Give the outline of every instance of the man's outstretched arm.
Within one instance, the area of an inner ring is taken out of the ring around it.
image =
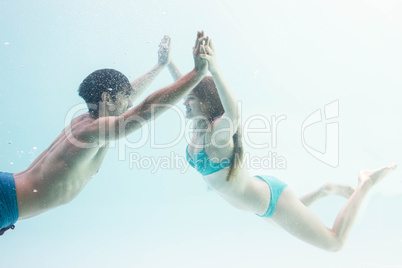
[[[133,90],[130,96],[131,101],[133,102],[141,96],[144,92],[167,65],[170,71],[171,60],[170,56],[171,50],[171,40],[169,36],[165,35],[160,44],[159,43],[158,56],[158,62],[150,71],[130,83],[133,89]]]
[[[208,69],[207,60],[200,58],[200,46],[204,39],[203,37],[204,33],[202,32],[198,32],[195,46],[193,49],[193,54],[195,65],[194,69],[174,83],[149,95],[147,98],[138,105],[119,116],[101,117],[91,124],[88,131],[88,135],[105,138],[105,140],[114,139],[119,139],[129,135],[139,128],[141,128],[143,123],[156,118],[165,111],[171,107],[168,107],[175,104],[180,100],[200,82],[205,75]],[[102,136],[97,134],[101,132]]]

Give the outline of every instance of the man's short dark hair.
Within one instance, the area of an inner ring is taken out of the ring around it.
[[[86,77],[80,85],[78,90],[79,94],[85,101],[89,107],[93,106],[97,107],[101,100],[102,92],[108,92],[115,101],[118,92],[123,91],[126,87],[130,88],[131,87],[130,83],[128,79],[125,75],[118,71],[113,69],[101,69],[91,73],[91,74]],[[90,109],[90,111],[94,109]]]

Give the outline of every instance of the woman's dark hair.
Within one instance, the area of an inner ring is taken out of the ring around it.
[[[127,87],[131,87],[130,83],[126,76],[120,72],[116,70],[112,69],[102,69],[93,72],[86,77],[80,85],[78,90],[79,94],[85,101],[89,107],[90,113],[93,112],[97,113],[98,105],[101,100],[102,93],[106,92],[110,94],[113,100],[115,100],[118,92],[123,91]]]
[[[215,84],[211,76],[206,76],[192,91],[195,96],[201,101],[203,106],[206,108],[208,122],[211,123],[218,117],[222,116],[225,112],[221,101]],[[239,126],[236,132],[233,136],[234,150],[231,163],[229,172],[226,180],[229,181],[232,175],[240,164],[243,159],[243,151],[241,139],[242,139],[241,130],[241,124],[239,121]]]

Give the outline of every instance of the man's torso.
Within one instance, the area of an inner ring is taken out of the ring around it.
[[[92,142],[85,141],[80,138],[90,124],[94,123],[95,119],[89,118],[87,113],[74,118],[71,122],[48,148],[33,162],[29,168],[24,171],[14,175],[16,186],[20,219],[30,217],[68,202],[78,195],[87,183],[98,171],[108,150],[108,143],[99,144],[97,137],[94,137]]]

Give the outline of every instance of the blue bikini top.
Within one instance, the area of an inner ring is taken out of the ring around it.
[[[186,153],[186,158],[190,165],[203,175],[208,175],[214,173],[223,169],[230,166],[233,158],[223,160],[223,161],[217,163],[210,160],[205,150],[205,136],[204,138],[203,149],[199,152],[195,154],[194,155],[192,159],[190,155],[189,156],[188,150],[188,146],[187,144]]]

